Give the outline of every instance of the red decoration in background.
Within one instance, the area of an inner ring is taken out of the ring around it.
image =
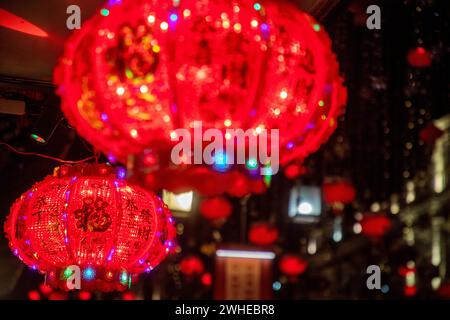
[[[87,291],[80,291],[78,294],[78,299],[81,300],[85,301],[93,299],[92,298],[92,293]]]
[[[306,168],[299,164],[294,163],[289,165],[284,169],[284,173],[287,178],[290,179],[294,179],[303,174],[307,172]]]
[[[136,299],[136,295],[132,292],[124,292],[122,295],[122,300],[129,301],[137,300]]]
[[[183,258],[180,263],[180,269],[183,274],[187,276],[191,276],[198,275],[204,272],[204,265],[203,261],[199,258],[195,256],[189,256]]]
[[[15,202],[5,225],[5,229],[12,252],[31,268],[47,274],[47,280],[49,284],[67,291],[66,278],[71,275],[64,272],[69,265],[76,265],[80,267],[82,277],[81,286],[83,290],[121,290],[127,287],[138,274],[156,267],[172,248],[175,235],[171,214],[161,199],[136,186],[130,185],[124,180],[124,172],[121,167],[117,170],[105,165],[86,164],[74,166],[64,166],[56,169],[55,174],[36,184]]]
[[[279,232],[277,228],[273,226],[268,223],[263,222],[261,223],[257,223],[252,226],[249,231],[248,237],[250,242],[256,245],[262,246],[266,246],[273,245],[277,241],[279,236]]]
[[[433,123],[431,123],[426,126],[420,130],[419,135],[420,139],[424,142],[429,145],[434,145],[434,144],[438,138],[439,139],[444,133],[441,129],[437,128]]]
[[[28,292],[28,299],[31,300],[41,300],[41,296],[39,292],[40,291],[34,290]]]
[[[428,67],[431,65],[432,61],[432,55],[429,51],[422,47],[418,47],[409,50],[407,56],[408,63],[412,66],[418,68],[423,68]]]
[[[232,211],[232,206],[229,201],[222,197],[215,197],[213,198],[209,198],[202,201],[200,205],[199,211],[203,217],[209,220],[216,220],[227,219],[231,215]]]
[[[280,271],[284,274],[291,277],[296,277],[304,273],[308,266],[308,262],[295,255],[289,254],[287,254],[282,257],[279,264]]]
[[[450,283],[442,283],[437,292],[439,296],[440,297],[446,299],[450,299]]]
[[[130,154],[143,155],[147,160],[150,151],[151,161],[143,160],[143,166],[150,166],[152,171],[171,169],[170,152],[174,142],[170,140],[174,129],[183,128],[192,130],[193,121],[202,121],[203,129],[216,128],[224,134],[227,128],[250,130],[257,136],[262,129],[280,129],[280,160],[282,165],[305,158],[320,147],[334,131],[346,100],[346,93],[329,37],[321,26],[310,16],[286,1],[267,0],[256,4],[251,1],[225,1],[213,0],[203,3],[193,0],[184,0],[174,7],[171,1],[141,1],[126,1],[110,7],[107,16],[98,15],[85,22],[82,29],[74,33],[66,45],[65,52],[55,72],[55,79],[62,102],[62,110],[69,121],[83,137],[112,158],[125,162]],[[148,178],[149,186],[153,186],[155,179]],[[163,183],[172,181],[164,179]]]
[[[365,215],[361,221],[361,225],[362,229],[361,233],[366,236],[372,238],[381,238],[390,230],[391,226],[391,220],[384,215],[380,214],[376,214],[372,215]]]
[[[211,273],[207,272],[208,273],[204,273],[201,277],[201,283],[205,286],[211,286],[212,284],[212,277]]]
[[[325,183],[323,186],[323,195],[325,203],[331,205],[336,203],[347,204],[353,202],[356,196],[356,191],[352,184],[346,181],[340,181],[336,182]]]

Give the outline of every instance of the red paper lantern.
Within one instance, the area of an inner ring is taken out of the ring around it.
[[[131,301],[136,300],[136,295],[132,292],[124,292],[122,295],[122,300],[127,301]]]
[[[92,293],[87,291],[80,291],[78,294],[78,299],[81,300],[85,301],[93,299],[92,298]]]
[[[123,1],[112,4],[107,10],[85,22],[82,29],[75,32],[67,43],[64,54],[55,72],[55,79],[62,102],[62,110],[69,121],[83,137],[104,153],[123,162],[132,154],[141,155],[147,159],[151,155],[150,161],[143,161],[143,165],[152,166],[153,170],[170,168],[170,151],[175,143],[171,137],[175,128],[192,129],[194,121],[201,121],[204,129],[217,128],[225,137],[226,129],[250,130],[257,136],[262,129],[279,129],[280,141],[280,161],[282,165],[297,159],[303,159],[320,147],[334,131],[346,100],[346,93],[329,37],[322,27],[313,18],[287,1],[266,0],[257,2],[240,0],[212,0],[200,3],[195,0],[183,0],[179,2],[147,0],[137,1]]]
[[[124,179],[124,171],[121,167],[117,170],[106,165],[85,164],[74,166],[64,166],[56,169],[55,174],[36,184],[15,202],[5,224],[5,229],[12,252],[31,268],[47,274],[47,283],[68,291],[66,280],[72,273],[67,266],[79,266],[81,275],[81,289],[86,290],[98,290],[107,291],[125,289],[142,271],[148,271],[157,266],[174,245],[175,232],[170,212],[160,198],[136,186],[128,184]]]
[[[279,236],[279,232],[277,228],[273,226],[268,223],[263,222],[261,223],[256,223],[250,228],[248,237],[250,242],[256,245],[262,246],[266,246],[273,245],[277,241]]]
[[[296,277],[304,273],[307,268],[308,264],[307,261],[306,261],[295,255],[289,254],[287,254],[282,257],[279,264],[280,271],[284,274],[291,277]]]
[[[203,261],[199,258],[195,256],[189,256],[184,258],[183,258],[180,263],[180,269],[183,274],[187,276],[191,276],[198,275],[204,272],[204,265]]]
[[[377,239],[382,237],[390,230],[391,226],[391,220],[384,215],[380,214],[373,215],[368,215],[364,216],[362,220],[361,219],[362,234],[368,237]]]
[[[325,203],[332,205],[338,203],[344,204],[348,204],[355,200],[356,193],[355,188],[349,182],[343,181],[336,182],[325,183],[323,186],[323,195]]]
[[[430,66],[432,62],[432,55],[429,51],[422,47],[418,47],[416,48],[410,49],[407,55],[407,59],[409,64],[414,67],[419,68],[424,68]]]
[[[209,220],[214,220],[227,219],[231,215],[232,211],[232,206],[225,198],[221,197],[215,197],[206,199],[201,202],[199,210],[203,217]]]

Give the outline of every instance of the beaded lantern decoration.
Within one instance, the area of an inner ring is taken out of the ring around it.
[[[125,171],[122,167],[117,170],[107,165],[92,164],[56,167],[54,174],[37,183],[15,202],[5,224],[5,230],[11,249],[22,261],[33,269],[46,274],[46,279],[49,284],[64,290],[72,289],[67,286],[67,278],[72,276],[73,266],[79,267],[81,278],[81,289],[107,291],[122,290],[131,285],[139,273],[150,271],[160,263],[174,245],[175,232],[171,214],[165,204],[155,195],[125,182]]]
[[[174,130],[180,128],[194,130],[195,124],[201,122],[203,129],[215,128],[221,131],[224,140],[228,139],[227,129],[241,129],[257,136],[266,130],[279,129],[280,164],[285,165],[293,161],[300,161],[319,148],[335,129],[346,100],[346,93],[329,37],[322,27],[310,16],[287,1],[201,0],[160,1],[154,0],[122,0],[111,1],[70,38],[55,73],[55,79],[62,102],[62,109],[69,121],[81,135],[111,158],[125,163],[130,155],[143,156],[153,170],[180,169],[171,164],[170,152],[177,139]],[[253,142],[248,142],[247,150]]]

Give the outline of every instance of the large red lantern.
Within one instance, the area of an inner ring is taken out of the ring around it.
[[[80,268],[82,290],[122,290],[129,286],[139,273],[154,269],[173,247],[175,234],[171,214],[161,199],[139,187],[128,184],[124,179],[124,171],[121,167],[117,170],[107,165],[85,164],[74,166],[63,166],[56,169],[53,175],[36,184],[19,198],[12,207],[5,225],[5,229],[12,252],[31,268],[46,274],[48,283],[67,291],[67,278],[72,275],[74,265]]]
[[[62,102],[62,109],[69,121],[81,135],[106,154],[125,163],[130,154],[149,159],[153,171],[173,167],[170,157],[176,128],[184,128],[193,131],[196,122],[201,121],[203,129],[215,128],[221,131],[225,141],[227,128],[249,130],[255,137],[265,130],[279,129],[280,161],[281,165],[304,158],[319,148],[335,129],[346,100],[346,92],[328,35],[314,19],[287,1],[210,0],[206,1],[189,0],[171,1],[143,0],[138,1],[125,0],[113,3],[87,22],[70,38],[55,73],[55,79]],[[254,143],[249,141],[247,151]]]

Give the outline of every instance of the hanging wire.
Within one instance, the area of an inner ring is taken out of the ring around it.
[[[43,158],[48,159],[62,163],[69,164],[77,164],[89,161],[93,159],[96,159],[96,156],[92,156],[79,160],[74,161],[66,160],[55,157],[50,156],[38,153],[30,152],[26,152],[20,151],[16,149],[12,146],[6,143],[0,141],[0,145],[5,145],[8,149],[17,154],[27,156],[35,156]]]

